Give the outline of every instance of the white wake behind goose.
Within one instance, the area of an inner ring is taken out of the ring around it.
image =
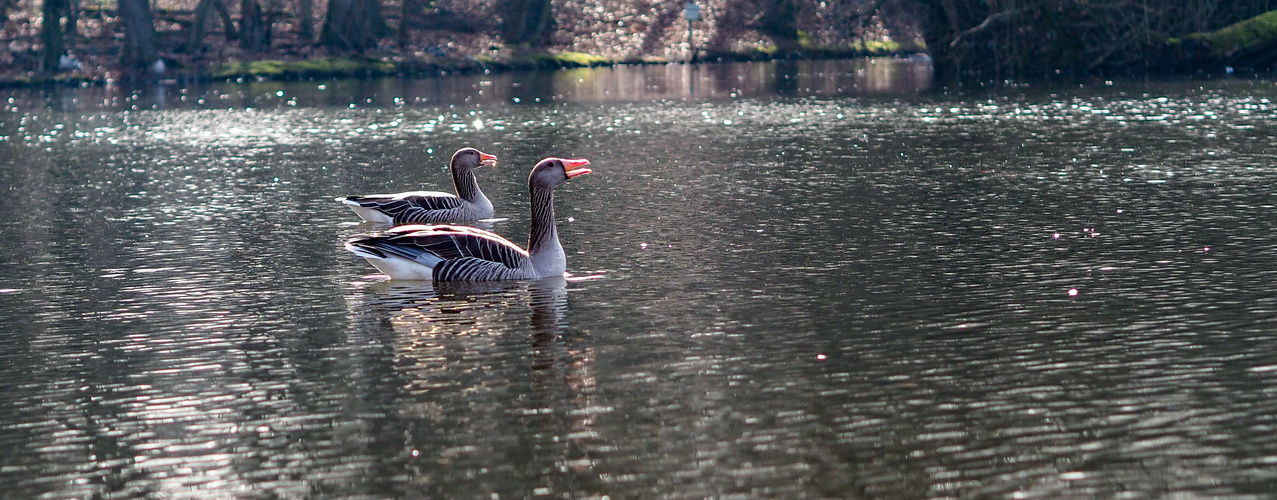
[[[531,215],[527,250],[492,232],[471,227],[444,225],[409,225],[392,228],[382,235],[358,235],[348,240],[344,248],[362,257],[392,279],[409,280],[460,281],[484,281],[536,279],[562,275],[566,270],[566,256],[558,238],[553,209],[553,189],[570,179],[591,172],[585,159],[547,158],[538,163],[529,175],[528,184]]]
[[[451,158],[450,168],[457,195],[434,191],[417,191],[392,194],[356,195],[336,199],[347,205],[365,221],[395,224],[419,224],[486,219],[494,216],[493,204],[479,188],[473,171],[480,166],[495,166],[498,157],[467,147],[457,151]]]

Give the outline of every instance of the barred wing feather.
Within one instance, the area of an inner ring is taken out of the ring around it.
[[[519,278],[512,268],[498,262],[472,257],[464,257],[444,261],[433,267],[434,279],[441,281],[485,281],[515,279]]]
[[[373,209],[381,212],[398,222],[430,222],[432,216],[429,212],[451,210],[461,206],[463,200],[451,194],[440,192],[411,192],[395,195],[348,196],[347,200],[355,202],[361,207]]]
[[[394,228],[388,232],[387,240],[398,246],[407,246],[419,248],[446,260],[466,258],[475,258],[499,264],[510,269],[519,267],[528,260],[528,253],[513,243],[492,232],[467,226],[435,225],[430,226],[410,225]]]

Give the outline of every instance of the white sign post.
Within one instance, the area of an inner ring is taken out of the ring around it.
[[[684,17],[688,22],[688,32],[689,48],[691,52],[691,61],[696,62],[696,51],[693,40],[692,25],[693,22],[701,19],[700,7],[693,1],[689,0],[685,5]]]

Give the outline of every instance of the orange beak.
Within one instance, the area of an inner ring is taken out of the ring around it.
[[[481,160],[480,164],[482,165],[495,166],[498,158],[494,155],[488,154],[480,152],[480,156]]]
[[[588,174],[592,172],[592,170],[584,167],[591,162],[587,159],[563,159],[562,162],[565,167],[565,173],[569,179],[582,175]]]

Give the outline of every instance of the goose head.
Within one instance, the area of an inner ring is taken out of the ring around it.
[[[453,169],[463,172],[468,172],[480,166],[495,166],[497,161],[497,157],[489,154],[483,153],[473,148],[467,147],[458,150],[452,157],[451,162]]]
[[[588,174],[593,171],[585,167],[591,163],[586,159],[576,159],[546,158],[539,162],[532,170],[529,176],[529,188],[554,188],[577,176]]]

